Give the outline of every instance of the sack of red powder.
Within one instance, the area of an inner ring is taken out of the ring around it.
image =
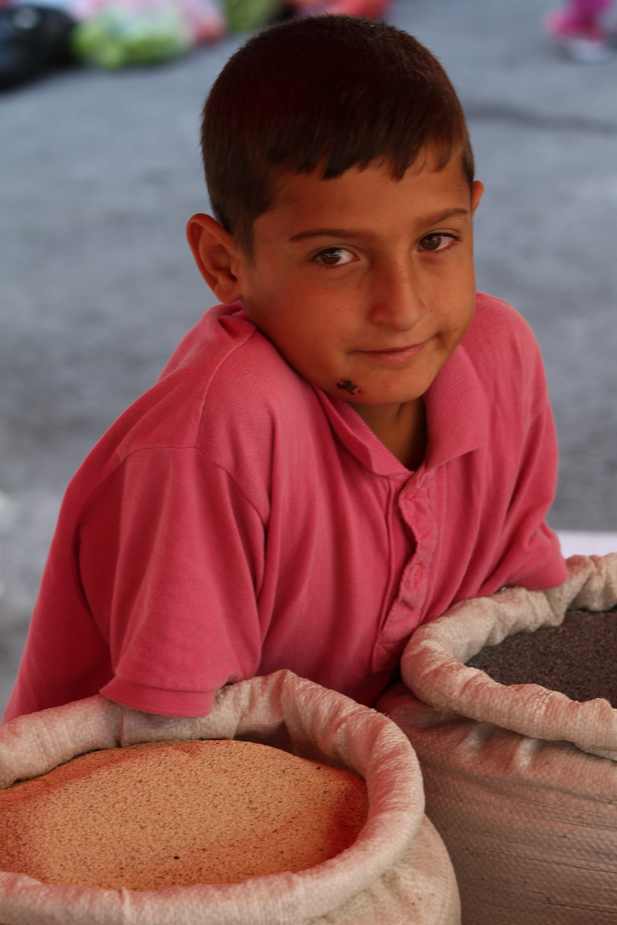
[[[2,824],[3,809],[9,814],[23,798],[24,788],[34,786],[39,804],[37,818],[44,822],[57,804],[57,790],[41,777],[82,756],[63,776],[75,782],[75,764],[85,759],[105,760],[105,774],[126,759],[117,754],[139,743],[177,742],[182,763],[165,779],[174,783],[186,758],[181,747],[191,740],[236,740],[280,749],[300,758],[345,770],[362,779],[366,790],[366,820],[351,845],[325,861],[305,868],[247,877],[240,882],[196,882],[190,886],[175,885],[160,889],[110,888],[79,884],[79,878],[58,882],[20,873],[13,863],[0,869],[0,922],[15,925],[173,925],[183,922],[204,925],[304,925],[460,925],[460,902],[452,866],[442,840],[425,815],[422,780],[417,759],[404,734],[385,716],[285,670],[226,686],[219,692],[208,716],[187,719],[161,717],[126,709],[99,696],[16,718],[0,728],[0,838],[11,826]],[[49,856],[83,827],[83,819],[104,817],[106,810],[103,800],[90,814],[84,812],[54,839],[48,830],[37,835],[36,827],[25,834],[28,859],[35,855],[49,868]],[[307,841],[306,816],[314,821],[320,812],[314,804],[307,805],[296,791],[293,811],[279,839]],[[141,830],[129,807],[119,826],[111,826],[111,847],[125,876],[130,863],[125,836]],[[284,780],[271,773],[263,784],[273,806],[285,801]],[[235,846],[235,859],[246,854],[246,842],[234,827],[223,832],[228,848]],[[154,854],[158,848],[157,821],[161,814],[155,806],[144,838]],[[198,780],[179,793],[179,799],[190,804],[190,792],[207,790]],[[104,853],[95,827],[88,839],[98,859]],[[143,781],[135,780],[128,802],[138,802]],[[212,825],[218,824],[217,806],[208,803]],[[163,795],[168,800],[174,787],[165,785]],[[8,856],[16,856],[9,839]],[[115,750],[111,759],[100,751]],[[180,817],[188,808],[181,802]],[[262,850],[273,850],[269,840]],[[98,832],[110,829],[101,823]]]

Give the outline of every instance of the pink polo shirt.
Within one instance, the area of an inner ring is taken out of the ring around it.
[[[467,334],[427,392],[428,452],[419,470],[410,472],[377,438],[349,403],[329,396],[299,376],[235,303],[210,310],[182,341],[158,382],[116,421],[91,452],[68,487],[6,719],[97,693],[132,708],[165,715],[194,716],[208,713],[215,691],[226,683],[284,668],[372,705],[393,676],[406,641],[418,624],[435,618],[460,599],[493,593],[507,583],[537,589],[561,584],[566,573],[558,542],[544,522],[555,493],[557,454],[553,421],[539,349],[527,323],[511,307],[489,296],[478,295],[476,313]]]

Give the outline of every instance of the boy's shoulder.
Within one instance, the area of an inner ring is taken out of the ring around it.
[[[239,304],[210,308],[181,341],[163,369],[158,380],[112,423],[77,469],[67,488],[64,510],[71,523],[85,516],[108,485],[130,485],[131,472],[145,492],[146,483],[168,478],[176,491],[182,491],[183,473],[205,473],[210,466],[223,471],[240,486],[249,486],[251,504],[259,511],[267,511],[268,501],[263,488],[270,470],[276,431],[281,429],[301,435],[311,399],[314,407],[316,402],[309,385],[291,368],[271,343],[248,318]],[[294,452],[301,455],[301,448],[294,446]]]
[[[218,439],[245,430],[251,437],[264,439],[276,416],[288,414],[293,417],[306,402],[309,387],[247,316],[240,303],[214,306],[187,332],[165,365],[157,382],[120,417],[114,426],[118,428],[116,454],[123,457],[139,449],[158,447],[198,447],[205,444],[210,451]]]
[[[546,397],[546,387],[544,366],[539,345],[531,326],[521,313],[508,303],[492,295],[481,292],[477,294],[475,315],[461,343],[492,407],[501,411],[506,407],[523,407],[532,413],[543,405]]]
[[[531,326],[522,314],[507,302],[487,293],[479,292],[476,298],[476,310],[471,323],[462,341],[464,347],[481,378],[497,376],[503,378],[510,375],[516,378],[532,376],[543,369],[540,347]]]
[[[523,315],[507,302],[489,293],[479,292],[476,295],[476,311],[464,339],[465,346],[469,349],[481,350],[489,345],[493,346],[500,344],[505,348],[532,348],[536,351],[538,347],[532,328]]]

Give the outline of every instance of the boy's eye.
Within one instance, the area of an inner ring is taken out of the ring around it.
[[[352,256],[346,248],[338,247],[333,247],[321,251],[312,258],[314,262],[327,267],[336,267],[345,265],[350,262]],[[342,261],[339,258],[340,254],[347,255],[350,259]]]
[[[456,239],[455,235],[440,232],[427,235],[420,241],[420,249],[429,252],[438,252],[448,248]]]

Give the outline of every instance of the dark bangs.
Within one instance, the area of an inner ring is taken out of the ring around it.
[[[399,180],[429,145],[440,169],[460,152],[462,169],[470,184],[474,178],[473,155],[462,108],[452,84],[436,58],[412,36],[387,24],[341,16],[323,15],[285,23],[257,34],[231,57],[214,84],[203,111],[202,144],[206,180],[215,217],[236,239],[248,255],[252,253],[252,222],[273,205],[277,177],[283,172],[306,173],[319,169],[324,180],[337,177],[353,166],[363,168],[373,161],[388,162],[393,179]]]

